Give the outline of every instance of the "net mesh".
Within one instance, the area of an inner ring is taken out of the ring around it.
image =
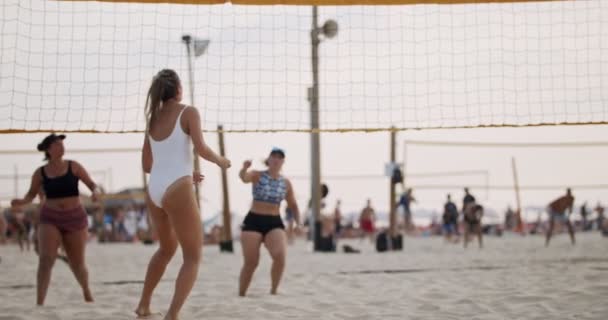
[[[310,31],[312,11],[309,6],[277,6],[199,5],[83,2],[61,2],[37,0],[4,0],[0,5],[0,128],[1,132],[32,131],[130,132],[145,130],[144,104],[148,87],[154,74],[162,68],[173,68],[181,75],[185,97],[189,97],[186,48],[180,39],[184,33],[211,40],[207,52],[194,60],[194,104],[202,113],[204,130],[213,130],[221,123],[226,131],[310,131],[310,112],[307,90],[312,84]],[[330,18],[338,22],[339,32],[335,38],[322,40],[320,47],[320,129],[330,131],[407,129],[601,123],[608,123],[608,4],[601,0],[509,3],[486,3],[455,5],[385,6],[326,6],[318,8],[320,24]]]

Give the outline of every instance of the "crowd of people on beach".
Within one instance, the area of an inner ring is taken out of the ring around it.
[[[447,194],[440,221],[434,217],[428,226],[416,226],[413,220],[413,211],[410,204],[416,202],[411,187],[402,193],[396,205],[402,214],[399,225],[403,233],[411,235],[444,236],[447,243],[459,243],[461,239],[466,248],[472,237],[476,237],[480,247],[483,246],[483,235],[490,235],[501,236],[506,232],[521,234],[545,234],[547,246],[556,228],[560,231],[565,228],[570,235],[573,245],[575,242],[574,233],[598,230],[603,236],[608,236],[608,221],[604,215],[604,208],[599,202],[594,210],[596,214],[595,219],[590,219],[591,213],[587,207],[587,203],[582,204],[579,211],[580,219],[576,219],[572,216],[574,212],[574,198],[570,189],[566,189],[566,194],[559,197],[547,205],[547,209],[539,213],[537,222],[525,222],[519,210],[514,210],[509,206],[505,212],[504,223],[483,223],[484,208],[465,186],[462,204],[460,208],[454,203],[451,194]],[[333,213],[326,213],[322,215],[323,231],[324,236],[332,236],[338,238],[370,238],[373,242],[379,232],[387,231],[388,227],[378,227],[376,213],[369,198],[360,213],[357,223],[351,219],[344,223],[339,199]],[[546,220],[541,219],[542,212],[548,215]]]
[[[458,243],[472,235],[477,237],[481,247],[483,234],[500,236],[505,232],[536,234],[552,235],[555,223],[559,223],[558,230],[577,232],[600,231],[603,235],[608,236],[608,222],[604,214],[604,208],[599,202],[591,211],[586,201],[578,208],[580,219],[566,218],[560,212],[569,217],[573,212],[574,202],[569,200],[571,191],[549,204],[547,212],[549,217],[544,221],[540,212],[535,222],[524,222],[520,213],[510,207],[506,209],[503,223],[482,224],[483,208],[466,187],[460,210],[454,202],[451,194],[447,194],[441,217],[432,219],[429,225],[418,226],[413,222],[411,204],[416,202],[411,188],[403,192],[396,204],[402,215],[399,221],[401,231],[411,236],[422,235],[443,236],[448,243]],[[150,223],[145,203],[132,202],[123,205],[102,207],[94,204],[85,206],[87,214],[89,236],[88,239],[102,243],[133,242],[154,243],[158,239]],[[321,217],[322,236],[348,239],[359,238],[368,238],[371,242],[375,241],[377,234],[387,228],[377,226],[376,212],[372,204],[372,200],[368,198],[357,218],[352,216],[346,217],[342,212],[341,201],[337,200],[333,211],[323,210]],[[27,207],[11,207],[0,209],[0,225],[4,231],[0,237],[0,241],[18,244],[22,251],[29,251],[33,246],[37,246],[36,233],[41,205],[31,205]],[[283,219],[288,243],[293,243],[296,238],[304,236],[310,228],[308,218],[296,231],[293,212],[287,206]],[[204,233],[205,244],[216,244],[220,242],[222,225],[213,225],[208,233]],[[469,241],[462,241],[466,245]]]

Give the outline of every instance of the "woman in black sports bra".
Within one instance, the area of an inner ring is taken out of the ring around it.
[[[82,205],[79,196],[78,183],[81,179],[93,193],[92,199],[96,202],[99,190],[84,168],[78,162],[62,159],[65,151],[63,143],[64,135],[50,134],[38,146],[38,150],[45,153],[45,159],[49,162],[35,171],[32,177],[30,189],[23,199],[15,199],[10,203],[14,207],[20,207],[31,203],[42,188],[46,197],[44,204],[40,211],[38,232],[39,252],[39,262],[37,276],[37,304],[43,306],[50,280],[52,268],[56,258],[59,246],[64,245],[70,267],[82,289],[85,302],[92,302],[93,298],[89,288],[88,279],[88,273],[85,262],[85,247],[88,236],[86,211]]]

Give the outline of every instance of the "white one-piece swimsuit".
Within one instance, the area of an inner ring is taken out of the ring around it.
[[[148,189],[148,193],[153,203],[158,207],[162,208],[162,201],[166,191],[169,186],[179,179],[186,176],[191,176],[193,172],[193,165],[192,156],[191,139],[189,135],[185,134],[180,124],[182,115],[186,107],[184,107],[178,116],[171,134],[166,138],[160,141],[156,141],[149,134],[149,139],[151,147],[153,162],[150,174]]]

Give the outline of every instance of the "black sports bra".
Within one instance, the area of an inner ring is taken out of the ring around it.
[[[68,170],[65,175],[51,178],[47,177],[45,173],[44,166],[40,168],[43,179],[42,185],[46,196],[49,199],[65,198],[70,197],[79,196],[79,191],[78,186],[79,178],[73,174],[72,169],[72,162],[68,160]]]

